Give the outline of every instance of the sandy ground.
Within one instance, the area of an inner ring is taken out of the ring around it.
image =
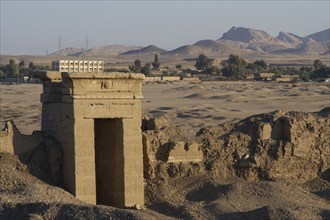
[[[1,129],[4,125],[4,121],[8,120],[13,119],[22,133],[29,134],[36,130],[40,130],[41,116],[41,110],[40,95],[42,91],[42,84],[22,84],[20,85],[0,85],[0,105],[1,125]]]
[[[145,191],[147,209],[139,211],[116,209],[112,207],[88,205],[77,200],[71,195],[56,187],[49,185],[30,175],[30,167],[21,163],[20,159],[13,155],[5,154],[0,154],[0,219],[50,219],[209,219],[330,219],[330,187],[329,176],[309,180],[303,184],[287,181],[249,181],[240,178],[224,179],[204,172],[194,176],[182,176],[170,178],[159,177],[147,180]],[[210,82],[190,83],[186,82],[160,83],[144,83],[143,88],[144,99],[142,105],[143,114],[149,114],[163,116],[172,124],[182,129],[187,137],[193,137],[200,128],[219,124],[226,121],[237,121],[252,115],[277,110],[314,112],[330,106],[330,83],[312,83],[238,82]],[[13,85],[0,85],[1,127],[4,121],[13,118],[18,127],[22,132],[27,134],[40,129],[41,113],[41,104],[39,99],[42,88],[42,84],[24,84],[19,86]],[[293,157],[276,159],[267,161],[276,165],[278,169],[285,173],[288,166],[299,162],[289,163],[294,160],[307,161],[304,165],[311,167],[313,161],[323,157],[317,157],[312,160],[299,156]],[[326,149],[328,132],[316,132],[315,140],[324,142],[322,146]],[[213,134],[215,139],[210,138],[205,143],[215,143],[212,147],[218,147],[219,138],[223,131],[218,134],[213,130],[205,134]],[[245,149],[242,141],[236,139],[235,132],[230,136],[236,140],[240,150]],[[328,160],[330,153],[324,153],[324,165]],[[210,159],[215,155],[210,147]],[[319,143],[315,141],[317,148],[321,152]],[[328,167],[323,169],[328,169],[323,173],[330,175]],[[309,143],[312,139],[308,136],[305,141]],[[295,172],[302,173],[298,166]],[[308,144],[300,145],[308,149]],[[215,165],[214,169],[224,169]],[[281,160],[284,166],[278,166]],[[38,163],[43,164],[42,158]],[[161,131],[154,131],[157,135]],[[308,173],[304,167],[304,173]],[[222,162],[221,157],[218,162]]]
[[[143,88],[143,92],[144,98],[142,102],[142,108],[143,114],[162,115],[184,130],[188,136],[193,135],[202,127],[210,125],[222,123],[226,121],[237,120],[256,114],[277,110],[314,112],[330,105],[330,83],[316,83],[312,82],[304,83],[251,82],[244,82],[207,82],[191,83],[187,82],[159,83],[144,83]],[[32,133],[33,130],[40,130],[41,112],[40,94],[42,91],[42,84],[24,84],[20,85],[0,85],[0,103],[1,127],[5,126],[3,121],[13,118],[21,132],[27,134]]]
[[[330,105],[330,97],[329,84],[311,83],[297,83],[293,84],[289,83],[265,82],[212,82],[190,83],[181,82],[170,84],[150,84],[143,87],[144,98],[143,103],[143,112],[166,116],[171,121],[193,134],[200,128],[209,125],[222,123],[226,121],[237,120],[256,114],[269,112],[276,110],[313,112]]]

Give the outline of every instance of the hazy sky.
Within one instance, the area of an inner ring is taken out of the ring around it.
[[[1,15],[0,54],[36,54],[45,55],[47,49],[49,54],[59,49],[59,36],[61,40],[61,47],[85,47],[87,34],[88,36],[89,47],[104,45],[119,44],[146,46],[152,44],[170,50],[186,44],[192,44],[201,39],[218,39],[233,26],[250,28],[263,30],[275,37],[279,31],[290,32],[301,36],[305,36],[329,28],[330,24],[330,0],[318,1],[314,0],[308,1],[227,1],[58,1],[30,1],[26,0],[18,1],[1,0]]]

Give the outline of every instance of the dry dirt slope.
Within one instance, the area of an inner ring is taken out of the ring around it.
[[[193,163],[169,163],[163,160],[151,160],[160,149],[163,154],[172,149],[166,147],[169,141],[176,141],[185,137],[180,137],[181,132],[177,128],[163,120],[153,120],[155,126],[146,126],[147,130],[143,132],[144,140],[151,140],[144,145],[145,157],[145,171],[146,189],[145,193],[147,210],[122,210],[110,207],[89,205],[76,200],[73,196],[59,188],[46,183],[53,183],[46,166],[51,166],[47,160],[41,147],[37,148],[34,152],[19,157],[7,154],[1,154],[0,161],[0,219],[161,219],[173,218],[180,219],[330,219],[330,146],[328,137],[330,136],[330,108],[317,113],[289,112],[279,111],[253,116],[236,123],[227,123],[220,125],[201,129],[193,140],[198,142],[203,152],[203,161]],[[33,176],[29,172],[42,179],[43,181]],[[38,169],[41,165],[46,169]]]
[[[56,219],[60,220],[65,219],[160,219],[172,219],[151,210],[146,210],[138,211],[118,209],[113,207],[97,205],[89,205],[78,200],[72,195],[60,188],[39,179],[29,173],[29,168],[32,163],[23,164],[17,156],[5,153],[0,153],[0,219],[6,220],[27,219]],[[34,174],[44,179],[48,170],[40,171]],[[41,161],[34,161],[34,165],[42,163]],[[39,160],[43,160],[45,158],[39,158]],[[50,181],[46,177],[45,181]]]

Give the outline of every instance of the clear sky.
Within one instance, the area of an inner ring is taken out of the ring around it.
[[[88,35],[88,47],[117,44],[146,46],[152,44],[170,50],[186,44],[192,44],[199,40],[206,39],[218,39],[233,26],[250,28],[263,30],[275,37],[281,31],[293,33],[300,36],[304,36],[330,28],[330,0],[290,1],[279,0],[275,1],[250,1],[246,0],[238,1],[98,1],[58,1],[1,0],[1,15],[0,54],[21,55],[25,54],[42,55],[56,51],[59,47],[59,38],[61,38],[61,47],[86,47],[86,35]]]

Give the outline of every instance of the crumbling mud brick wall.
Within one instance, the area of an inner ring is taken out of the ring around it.
[[[141,103],[142,95],[141,90],[144,74],[133,74],[113,73],[109,74],[93,73],[63,73],[48,71],[46,72],[36,72],[35,75],[43,81],[43,91],[41,95],[42,109],[42,131],[44,135],[55,138],[61,145],[63,149],[63,178],[64,188],[83,201],[94,204],[110,205],[123,208],[144,205],[143,168],[143,159],[141,129]]]
[[[30,135],[25,135],[20,133],[13,120],[10,120],[6,122],[5,127],[4,129],[0,131],[0,152],[5,152],[18,155],[23,154],[27,152],[29,152],[40,145],[43,140],[42,136],[40,131],[35,131]]]

